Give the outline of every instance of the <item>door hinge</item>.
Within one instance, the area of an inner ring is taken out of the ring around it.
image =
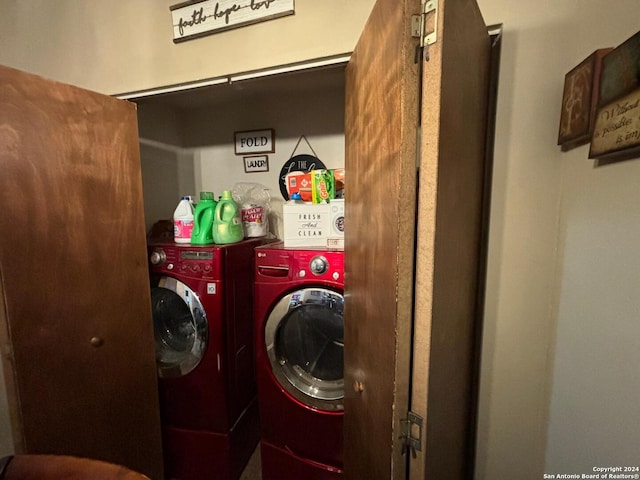
[[[412,15],[412,26],[411,24],[412,37],[420,39],[420,47],[427,47],[437,41],[437,30],[438,20],[437,16],[438,10],[438,0],[423,0],[421,13],[416,15]]]
[[[411,451],[412,458],[416,458],[418,451],[422,451],[422,432],[423,418],[413,412],[409,411],[406,418],[400,420],[400,430],[401,434],[400,438],[402,441],[402,454],[404,455],[407,451]]]
[[[422,13],[416,15],[412,15],[412,23],[411,25],[412,37],[419,38],[419,43],[416,47],[415,51],[414,62],[419,63],[421,55],[425,61],[429,61],[429,46],[437,41],[437,30],[438,20],[437,16],[438,10],[438,0],[422,0],[421,9],[422,7]]]

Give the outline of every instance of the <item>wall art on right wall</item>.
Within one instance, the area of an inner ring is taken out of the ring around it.
[[[566,151],[589,142],[594,128],[598,97],[601,65],[603,57],[613,48],[598,49],[565,75],[565,79],[558,139],[558,145],[561,145],[562,150]]]
[[[640,31],[607,54],[602,60],[602,66],[596,119],[590,146],[589,158],[606,159],[626,159],[640,157]]]

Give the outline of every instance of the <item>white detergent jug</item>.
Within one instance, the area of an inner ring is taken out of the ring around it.
[[[177,243],[191,243],[191,236],[194,224],[194,212],[192,203],[189,196],[183,196],[180,201],[174,212],[173,218],[174,230],[174,241]]]

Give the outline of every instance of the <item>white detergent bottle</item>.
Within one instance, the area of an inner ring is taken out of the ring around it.
[[[183,196],[180,201],[174,212],[173,218],[174,230],[174,241],[177,243],[190,243],[194,222],[194,211],[192,203],[189,196]]]

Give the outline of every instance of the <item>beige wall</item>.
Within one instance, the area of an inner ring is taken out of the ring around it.
[[[556,145],[564,75],[596,49],[620,44],[639,29],[636,0],[618,0],[604,4],[591,0],[546,0],[535,2],[504,0],[477,0],[487,23],[504,23],[503,51],[498,104],[495,162],[481,394],[477,476],[478,480],[541,479],[544,473],[591,473],[594,466],[637,464],[640,432],[631,426],[640,423],[640,411],[637,406],[640,388],[636,339],[640,338],[637,289],[640,261],[634,247],[640,237],[640,195],[636,180],[640,172],[640,159],[599,167],[589,158],[587,145],[562,154]]]
[[[196,100],[188,100],[190,94],[180,93],[171,96],[173,108],[157,104],[153,98],[146,98],[138,103],[140,137],[144,139],[141,154],[147,230],[157,220],[171,218],[180,196],[190,194],[197,198],[200,191],[213,191],[216,198],[225,190],[232,190],[237,182],[257,183],[269,189],[271,210],[270,221],[271,232],[279,238],[283,238],[282,207],[284,200],[280,191],[281,167],[295,154],[317,155],[327,168],[344,168],[344,66],[315,72],[290,74],[279,80],[270,79],[268,89],[255,89],[256,82],[265,85],[265,80],[251,80],[249,85],[215,86]],[[267,172],[245,173],[243,155],[236,155],[234,148],[234,132],[260,129],[273,128],[275,152],[266,154],[270,166]],[[179,185],[179,179],[189,176],[185,166],[191,163],[190,182]],[[177,174],[181,165],[183,175]]]
[[[640,238],[639,159],[600,167],[587,158],[587,146],[563,154],[556,145],[561,96],[564,74],[597,48],[617,45],[639,29],[636,0],[616,0],[605,5],[594,0],[477,0],[487,23],[504,23],[503,49],[498,107],[478,444],[477,480],[540,479],[543,473],[589,473],[592,466],[632,463],[640,437],[637,399],[640,395],[636,339],[640,338],[637,286],[640,269],[635,240]],[[0,63],[107,93],[122,93],[351,51],[373,1],[297,0],[295,16],[176,45],[172,44],[168,6],[176,2],[141,0],[114,3],[95,0],[0,0]],[[0,448],[7,444],[0,434]]]
[[[344,53],[352,50],[373,2],[369,0],[296,0],[294,15],[175,44],[169,7],[181,3],[177,0],[136,0],[113,2],[101,0],[0,0],[0,63],[110,95],[187,82]]]

